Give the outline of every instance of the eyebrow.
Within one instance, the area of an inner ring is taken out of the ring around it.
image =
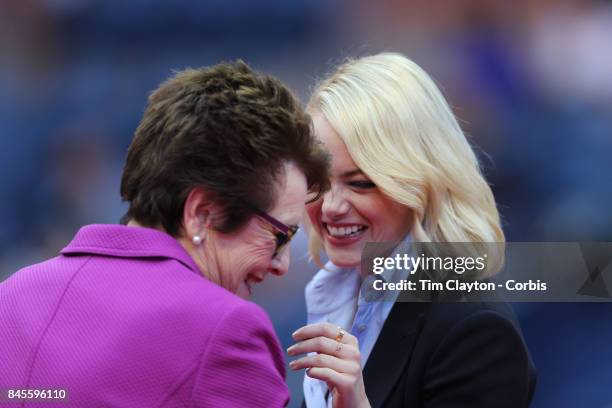
[[[348,171],[347,171],[341,174],[341,177],[346,178],[348,178],[358,174],[364,174],[362,170],[360,169],[356,169]]]

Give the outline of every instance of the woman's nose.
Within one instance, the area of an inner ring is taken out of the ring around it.
[[[271,260],[270,271],[271,273],[278,276],[283,276],[288,272],[290,261],[290,249],[288,244]]]
[[[333,188],[325,193],[323,197],[322,210],[324,216],[330,220],[337,219],[347,214],[350,208],[350,205],[343,195],[343,192],[338,189],[333,189]]]

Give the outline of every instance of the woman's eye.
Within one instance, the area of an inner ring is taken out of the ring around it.
[[[373,182],[363,180],[365,181],[352,181],[348,183],[350,187],[361,189],[368,189],[375,188],[376,186]]]

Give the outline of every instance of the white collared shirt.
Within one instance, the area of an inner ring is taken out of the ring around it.
[[[349,331],[358,338],[361,357],[361,365],[363,369],[380,333],[385,321],[388,316],[399,293],[394,291],[379,292],[373,289],[372,284],[374,280],[380,279],[386,282],[398,282],[408,276],[409,270],[386,269],[381,275],[368,275],[362,283],[358,270],[354,268],[341,268],[329,262],[313,278],[306,286],[305,294],[308,318],[307,324],[323,322],[330,322]],[[326,408],[332,406],[332,399],[330,395],[326,402],[327,384],[323,381],[311,378],[305,375],[303,384],[304,396],[307,408]],[[411,242],[408,235],[394,252],[407,251]]]

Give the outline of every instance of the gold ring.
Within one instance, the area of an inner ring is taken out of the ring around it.
[[[335,338],[336,341],[340,343],[342,340],[345,334],[345,332],[340,326],[339,328],[339,332],[337,336]]]
[[[342,350],[343,344],[339,342],[338,342],[335,352],[338,353]]]

